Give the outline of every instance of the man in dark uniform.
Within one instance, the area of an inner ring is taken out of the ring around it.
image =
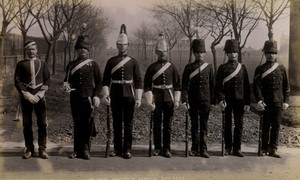
[[[48,69],[47,64],[43,61],[37,58],[37,53],[38,51],[36,43],[33,41],[29,41],[25,43],[25,50],[27,55],[26,59],[19,62],[16,67],[15,74],[15,85],[20,95],[21,101],[22,112],[23,122],[23,132],[25,140],[25,145],[26,147],[23,156],[24,159],[27,159],[34,155],[33,133],[32,126],[32,111],[34,110],[37,118],[38,134],[39,156],[44,159],[48,159],[48,155],[46,151],[47,135],[46,103],[45,98],[45,92],[47,91],[50,84],[50,73]]]
[[[171,156],[170,148],[171,140],[171,128],[174,110],[174,106],[176,109],[179,105],[181,92],[180,91],[180,78],[177,70],[175,66],[171,63],[167,61],[167,44],[164,38],[164,34],[160,33],[155,51],[159,59],[148,67],[145,75],[144,84],[144,89],[145,95],[147,102],[154,110],[153,116],[154,120],[154,141],[155,149],[154,156],[161,154],[162,149],[164,157],[170,158]],[[161,147],[161,125],[163,122],[163,147]]]
[[[182,102],[185,107],[189,112],[191,119],[192,145],[191,149],[190,156],[195,156],[199,153],[202,157],[209,158],[207,151],[207,123],[209,116],[210,109],[210,105],[215,103],[213,99],[214,93],[213,91],[214,87],[214,78],[212,65],[204,62],[204,56],[206,51],[205,46],[205,41],[202,39],[194,39],[192,43],[192,48],[195,58],[194,62],[186,65],[183,73],[182,82]],[[200,137],[199,134],[199,125],[200,127]]]
[[[134,107],[138,108],[141,104],[142,90],[142,79],[138,62],[133,58],[128,55],[128,47],[129,43],[126,30],[126,26],[123,24],[121,27],[120,34],[116,43],[119,53],[118,55],[113,57],[108,60],[105,68],[103,80],[103,96],[104,100],[107,104],[111,103],[111,107],[113,119],[114,139],[114,151],[109,155],[114,156],[121,156],[123,152],[123,158],[127,159],[131,159],[132,135],[133,123]],[[122,143],[122,125],[124,122],[124,140]]]
[[[259,110],[264,111],[263,114],[262,141],[262,155],[267,155],[269,152],[269,155],[278,158],[282,157],[277,153],[278,142],[278,138],[282,116],[282,110],[286,110],[289,106],[289,97],[290,89],[286,71],[283,65],[279,65],[276,61],[277,57],[277,42],[269,40],[265,42],[263,49],[266,59],[265,63],[257,67],[255,71],[254,80],[253,84],[255,97],[258,102],[257,107],[258,105]]]
[[[216,84],[215,88],[216,96],[219,101],[219,105],[223,112],[225,109],[225,127],[224,131],[225,137],[225,155],[230,155],[233,147],[233,155],[240,157],[244,156],[241,152],[241,145],[243,125],[243,119],[244,111],[249,111],[250,107],[250,88],[248,75],[245,65],[238,63],[238,54],[239,42],[236,40],[232,39],[226,41],[225,45],[224,50],[228,57],[228,62],[219,66],[216,77]],[[232,142],[232,112],[234,116],[234,133],[233,144]]]
[[[79,36],[75,45],[75,48],[77,52],[77,58],[73,61],[68,64],[66,71],[66,75],[64,81],[64,86],[67,92],[70,92],[70,99],[72,115],[74,123],[74,151],[69,157],[70,159],[77,158],[90,159],[90,140],[94,125],[94,122],[90,122],[91,118],[91,113],[93,112],[93,108],[99,107],[100,103],[101,80],[101,76],[99,68],[97,63],[93,60],[88,58],[89,48],[89,41],[86,35]]]

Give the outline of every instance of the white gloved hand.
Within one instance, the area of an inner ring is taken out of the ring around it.
[[[45,94],[45,90],[43,90],[38,92],[34,95],[36,96],[40,99],[44,98]]]
[[[135,108],[139,108],[141,105],[141,99],[137,99],[135,102]]]
[[[94,97],[93,98],[93,102],[94,106],[98,108],[100,104],[100,98],[96,96]]]
[[[266,104],[261,100],[257,103],[257,109],[260,111],[264,111],[265,109]]]
[[[174,109],[177,109],[179,107],[179,103],[180,102],[176,101],[174,103]]]
[[[221,101],[219,104],[219,108],[220,107],[222,111],[225,110],[225,109],[227,105],[225,101]]]
[[[111,100],[109,96],[104,96],[103,98],[106,105],[110,105],[111,101]]]
[[[63,82],[63,87],[66,92],[70,92],[76,89],[72,89],[69,82]]]
[[[188,109],[190,108],[188,103],[186,102],[185,102],[181,105],[183,105],[186,111],[190,110]]]
[[[150,105],[152,109],[152,111],[154,111],[156,107],[154,103],[153,103]]]
[[[244,105],[244,111],[248,112],[250,110],[250,106],[248,105]]]
[[[283,107],[282,105],[283,110],[286,110],[289,106],[289,104],[287,103],[283,103]]]
[[[27,100],[33,104],[34,104],[38,103],[40,99],[38,99],[40,98],[36,96],[31,94],[30,92],[28,95],[28,99]]]

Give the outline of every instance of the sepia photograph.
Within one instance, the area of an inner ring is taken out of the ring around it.
[[[228,180],[276,179],[292,180],[299,179],[300,145],[300,1],[296,0],[0,0],[0,179],[75,179],[98,180],[180,180],[217,179]]]

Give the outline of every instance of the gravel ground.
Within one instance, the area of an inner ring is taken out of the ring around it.
[[[48,140],[54,143],[67,143],[72,141],[73,127],[69,102],[69,95],[62,90],[62,75],[55,75],[50,78],[52,78],[51,87],[47,95],[47,113],[49,129],[49,136]],[[4,130],[0,136],[0,140],[9,141],[23,141],[22,129],[22,125],[21,121],[14,121],[18,96],[12,82],[12,77],[6,77],[0,87],[1,89],[2,95],[0,95],[0,125],[1,123],[0,129]],[[279,137],[279,145],[290,147],[300,147],[300,127],[299,129],[300,116],[298,112],[300,112],[300,107],[294,106],[284,113],[282,124]],[[142,106],[135,111],[133,137],[133,144],[147,144],[149,140],[149,131],[150,109],[143,101]],[[245,114],[244,119],[243,143],[258,143],[258,135],[259,117],[253,105],[250,112]],[[218,106],[212,107],[209,119],[208,136],[209,143],[217,143],[221,142],[221,113]],[[183,107],[181,107],[176,110],[172,126],[172,143],[181,142],[185,141],[185,111]],[[102,105],[97,110],[95,114],[95,120],[98,133],[92,143],[100,144],[104,144],[106,140],[106,105]],[[36,124],[34,124],[35,136],[36,138]],[[191,142],[190,127],[189,129],[189,139]]]

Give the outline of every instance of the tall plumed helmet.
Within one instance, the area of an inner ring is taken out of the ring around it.
[[[277,42],[273,40],[267,40],[266,42],[265,40],[264,46],[262,50],[265,54],[272,53],[278,54],[276,53],[278,53],[277,48]]]
[[[83,48],[89,50],[89,39],[87,35],[80,35],[80,37],[79,35],[75,45],[75,49],[79,49]]]
[[[24,43],[24,47],[26,50],[29,46],[33,45],[36,45],[36,42],[32,40],[30,40]]]
[[[228,39],[230,40],[226,40],[224,48],[225,53],[231,53],[238,52],[239,50],[239,42],[237,40],[233,39]]]
[[[194,39],[192,42],[192,46],[191,46],[193,53],[205,53],[206,51],[205,44],[205,40],[203,39]]]
[[[128,38],[125,24],[122,24],[120,29],[120,33],[119,35],[116,43],[119,44],[128,44],[129,42]]]
[[[166,42],[164,33],[162,32],[160,32],[158,38],[156,46],[156,50],[158,51],[165,52],[168,50],[167,42]]]

